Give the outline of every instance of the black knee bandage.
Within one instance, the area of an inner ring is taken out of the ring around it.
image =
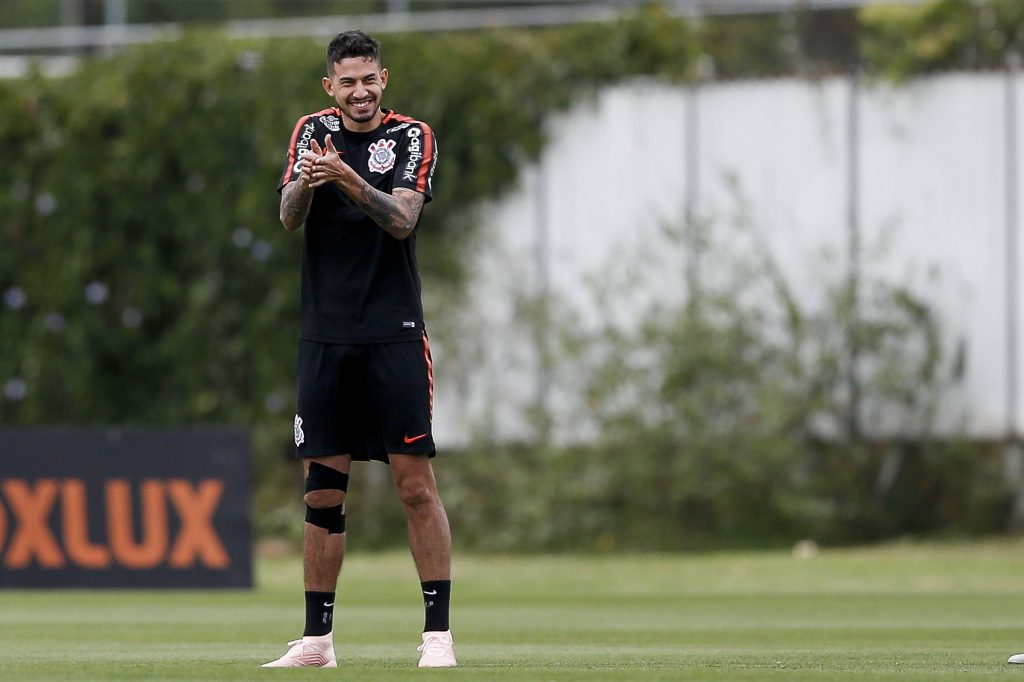
[[[305,485],[306,493],[322,490],[337,490],[343,493],[347,492],[348,480],[348,474],[316,462],[311,462],[309,467]],[[345,517],[343,504],[325,508],[319,508],[311,507],[307,502],[306,522],[327,530],[329,534],[341,533],[345,531]]]
[[[343,492],[347,491],[349,475],[345,473],[321,464],[317,462],[311,462],[309,467],[305,485],[305,489],[306,493],[318,490],[339,490]]]
[[[305,521],[313,525],[326,529],[329,534],[344,533],[346,524],[344,510],[344,505],[339,505],[327,508],[318,508],[310,507],[307,503]]]

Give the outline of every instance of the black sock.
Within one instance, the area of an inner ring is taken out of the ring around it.
[[[331,632],[333,624],[333,614],[335,598],[335,592],[305,591],[306,622],[303,636],[316,636],[325,635]]]
[[[424,596],[425,614],[425,621],[424,632],[445,631],[449,630],[449,615],[451,584],[450,579],[421,582],[421,588]]]

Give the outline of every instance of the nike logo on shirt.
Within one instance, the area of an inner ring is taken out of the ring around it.
[[[412,437],[407,436],[409,435],[405,435],[403,439],[406,444],[410,444],[428,436],[429,432]]]

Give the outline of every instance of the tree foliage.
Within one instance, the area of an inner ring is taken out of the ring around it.
[[[863,26],[863,52],[868,71],[897,80],[903,80],[916,74],[953,69],[985,69],[1000,68],[1006,63],[1007,54],[1024,52],[1024,4],[1016,0],[932,0],[918,5],[869,5],[860,12],[860,20]]]

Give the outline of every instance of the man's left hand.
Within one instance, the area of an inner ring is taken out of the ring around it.
[[[322,151],[317,142],[313,140],[311,146],[317,155],[312,168],[312,181],[309,186],[316,187],[332,182],[339,181],[343,184],[352,179],[356,175],[349,165],[341,159],[341,153],[335,149],[331,135],[329,133],[325,139],[325,145]]]

